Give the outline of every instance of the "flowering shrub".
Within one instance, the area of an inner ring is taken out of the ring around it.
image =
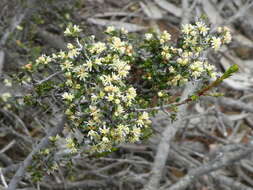
[[[146,33],[143,38],[130,34],[124,29],[117,30],[113,27],[108,27],[105,32],[107,38],[103,41],[97,41],[94,36],[79,38],[80,29],[77,25],[68,27],[64,33],[72,43],[67,43],[67,51],[60,51],[49,56],[43,55],[34,62],[23,66],[27,74],[22,78],[23,83],[35,86],[32,95],[26,97],[26,102],[33,101],[44,98],[48,98],[47,94],[53,91],[56,98],[64,103],[65,113],[73,130],[77,130],[82,136],[78,138],[66,138],[66,148],[70,149],[72,153],[76,153],[84,146],[90,146],[90,152],[100,152],[109,151],[116,145],[123,143],[140,141],[144,137],[151,124],[149,108],[173,103],[174,98],[170,91],[177,86],[181,86],[191,81],[202,80],[213,78],[217,83],[221,82],[214,66],[209,64],[204,53],[211,48],[217,51],[222,45],[231,42],[231,36],[228,28],[222,27],[215,33],[211,33],[209,28],[201,21],[194,24],[187,24],[182,26],[182,36],[176,41],[172,42],[170,34],[166,31],[159,34],[152,32]],[[38,78],[41,73],[46,75],[45,79]],[[216,85],[204,87],[208,90]],[[204,95],[202,90],[197,96]],[[49,75],[52,70],[57,72]],[[194,101],[197,97],[188,99]],[[57,75],[58,79],[51,79]],[[5,96],[1,99],[9,98]]]

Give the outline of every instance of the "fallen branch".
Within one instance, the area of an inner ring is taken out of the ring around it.
[[[165,129],[162,134],[161,140],[158,146],[158,149],[156,153],[155,159],[152,170],[151,171],[151,176],[149,181],[145,187],[143,188],[146,190],[151,190],[158,189],[160,180],[162,176],[162,170],[163,170],[167,160],[170,149],[170,142],[173,138],[178,130],[182,124],[182,119],[186,114],[186,110],[187,106],[186,104],[179,108],[178,116],[178,120],[171,125],[168,125]],[[182,97],[184,98],[186,97],[193,92],[197,85],[196,84],[194,88],[192,84],[189,84],[184,91]]]
[[[212,161],[208,163],[203,165],[198,168],[191,170],[187,175],[182,178],[176,183],[167,189],[170,190],[182,190],[189,186],[191,183],[200,177],[206,174],[208,174],[219,169],[223,168],[249,156],[253,151],[253,147],[250,147],[249,149],[245,151],[241,151],[233,154],[234,155],[227,155],[222,158],[218,159],[214,162]]]
[[[213,174],[213,176],[215,180],[216,181],[221,184],[224,184],[232,188],[232,189],[239,190],[253,190],[253,189],[237,181],[235,181],[235,180],[225,176],[221,175],[215,176]]]

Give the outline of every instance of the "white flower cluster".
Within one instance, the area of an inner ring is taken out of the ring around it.
[[[6,92],[1,94],[0,95],[0,99],[1,97],[2,101],[7,102],[10,97],[11,99],[12,95],[10,93]]]
[[[72,27],[72,25],[68,27],[67,27],[65,31],[64,30],[64,35],[67,36],[77,36],[81,31],[82,30],[78,27],[80,26],[74,25]]]
[[[215,71],[215,67],[209,64],[204,56],[204,51],[211,47],[216,51],[224,44],[230,43],[231,39],[231,35],[229,29],[226,27],[220,27],[217,34],[210,34],[210,28],[206,26],[206,24],[200,21],[193,24],[186,24],[182,26],[182,31],[183,37],[181,42],[181,46],[177,47],[173,47],[170,42],[168,43],[171,37],[166,31],[160,36],[161,52],[161,56],[165,63],[169,65],[164,72],[170,72],[170,77],[168,77],[168,84],[174,86],[183,84],[192,79],[197,79],[207,75],[208,76],[215,79],[219,75]],[[144,36],[147,41],[153,38],[153,34],[148,33]]]
[[[171,41],[171,36],[166,30],[160,34],[150,33],[146,33],[142,44],[138,40],[129,42],[126,29],[122,29],[118,31],[113,27],[108,27],[105,32],[109,35],[105,42],[96,41],[94,35],[80,40],[77,38],[75,43],[67,43],[67,51],[61,51],[50,56],[43,55],[36,60],[36,65],[47,65],[50,63],[58,64],[65,77],[65,83],[61,85],[62,99],[67,107],[65,113],[72,122],[73,126],[77,128],[83,134],[84,142],[88,141],[92,151],[97,152],[110,151],[114,145],[127,142],[135,142],[141,139],[144,132],[151,122],[148,113],[134,111],[139,107],[144,108],[152,103],[157,104],[157,102],[152,102],[154,96],[158,96],[160,103],[164,103],[169,96],[167,93],[172,86],[176,86],[184,84],[192,80],[211,77],[216,79],[217,75],[214,67],[208,63],[204,53],[208,48],[212,48],[216,51],[224,44],[231,42],[231,36],[228,28],[224,27],[218,29],[218,33],[210,33],[210,29],[202,22],[197,22],[194,24],[187,24],[182,26],[182,37],[175,46]],[[74,37],[82,30],[77,26],[72,26],[65,31],[65,35]],[[68,139],[66,144],[73,152],[77,152],[75,141],[72,139]],[[29,64],[24,67],[30,72],[34,66]],[[77,146],[81,147],[82,143]]]
[[[0,103],[3,103],[3,105],[0,104],[2,107],[2,109],[7,110],[11,109],[12,107],[11,103],[10,105],[10,100],[12,97],[12,96],[9,92],[5,92],[5,93],[0,94]]]
[[[133,56],[132,55],[133,48],[132,45],[126,42],[121,40],[119,37],[113,36],[112,38],[108,40],[111,48],[112,49],[118,52],[122,55],[125,54],[129,56]]]
[[[45,64],[46,65],[52,61],[52,60],[49,56],[43,55],[39,57],[38,57],[36,61],[37,64]]]
[[[134,111],[135,101],[137,94],[135,88],[128,84],[127,78],[131,68],[130,61],[132,57],[133,49],[132,45],[128,42],[123,40],[117,36],[110,36],[106,42],[96,42],[93,36],[86,42],[81,45],[67,44],[67,51],[61,51],[50,56],[43,56],[37,59],[36,64],[58,63],[65,76],[66,80],[65,84],[68,90],[62,93],[62,98],[67,106],[65,113],[72,122],[74,127],[78,128],[83,133],[83,137],[90,140],[91,151],[99,152],[110,151],[114,145],[127,142],[136,142],[141,138],[143,129],[149,126],[151,122],[149,118],[149,114],[145,112],[139,113]],[[73,153],[77,151],[74,140],[68,137],[66,144],[67,148],[71,149]],[[74,32],[80,31],[79,27],[73,27],[66,30],[65,34],[69,36]],[[109,27],[105,32],[113,32],[115,28]],[[168,34],[164,32],[163,37],[164,41],[168,39]],[[121,29],[122,33],[127,34],[126,30]]]

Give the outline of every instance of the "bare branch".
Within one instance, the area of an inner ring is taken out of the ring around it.
[[[37,82],[36,85],[39,85],[49,80],[58,75],[63,73],[63,71],[59,71],[54,73],[42,80]]]

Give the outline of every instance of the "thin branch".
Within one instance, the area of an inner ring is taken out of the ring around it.
[[[3,148],[0,150],[0,154],[5,152],[13,146],[16,142],[17,141],[13,140]]]
[[[60,74],[64,72],[63,71],[60,71],[56,72],[42,80],[36,83],[35,85],[39,85],[47,81]]]
[[[8,166],[12,164],[13,164],[13,162],[11,158],[5,154],[4,153],[0,153],[0,160],[4,165]]]
[[[3,184],[6,189],[8,186],[4,176],[2,172],[2,169],[0,167],[0,177]]]

